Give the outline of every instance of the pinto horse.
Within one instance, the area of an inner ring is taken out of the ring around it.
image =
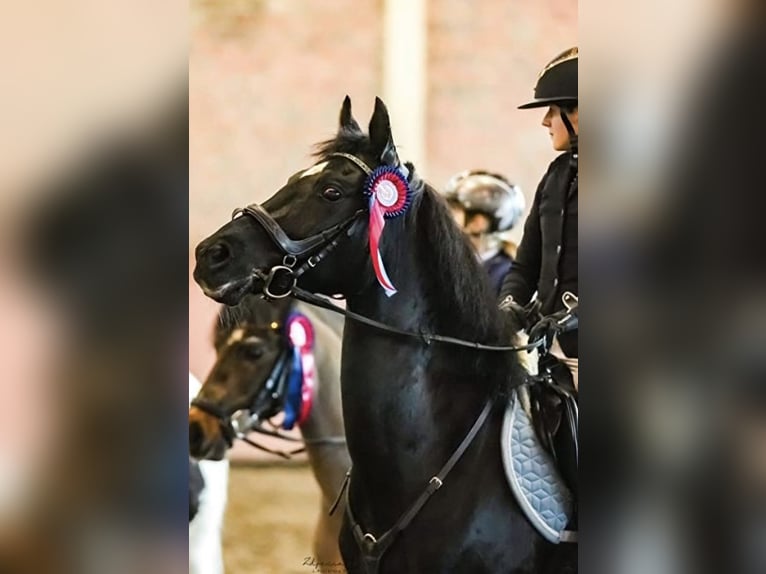
[[[525,379],[516,354],[508,347],[519,327],[497,310],[497,302],[473,252],[437,191],[418,178],[413,165],[399,161],[386,106],[377,98],[367,135],[353,118],[348,96],[342,105],[338,135],[318,146],[316,164],[293,175],[270,200],[235,212],[235,218],[197,246],[194,278],[210,298],[234,305],[247,293],[259,291],[272,298],[291,294],[316,301],[316,293],[346,298],[348,316],[343,341],[341,381],[344,420],[353,467],[346,493],[348,506],[340,540],[344,563],[351,574],[397,573],[503,573],[576,572],[577,547],[546,542],[525,518],[508,485],[499,448],[503,414],[509,392]]]
[[[262,422],[284,411],[287,389],[279,384],[277,373],[287,379],[293,367],[283,360],[287,356],[288,338],[285,332],[287,321],[297,311],[309,320],[314,339],[315,385],[310,410],[304,420],[298,422],[311,467],[322,494],[313,543],[314,558],[321,572],[340,563],[338,536],[342,520],[342,513],[330,517],[328,511],[351,463],[345,443],[340,397],[339,361],[341,346],[342,323],[326,321],[320,314],[286,299],[273,304],[251,295],[236,307],[221,309],[215,332],[216,361],[190,408],[189,419],[190,454],[199,459],[217,460],[222,458],[233,440],[231,425],[238,422],[231,417],[238,411],[248,418]],[[239,431],[245,434],[248,428],[241,418]]]

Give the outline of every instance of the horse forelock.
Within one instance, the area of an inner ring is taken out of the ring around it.
[[[371,144],[368,136],[361,132],[346,128],[341,128],[335,137],[319,143],[314,146],[314,151],[313,156],[319,161],[328,160],[333,153],[345,153],[361,155],[366,155],[369,153]]]

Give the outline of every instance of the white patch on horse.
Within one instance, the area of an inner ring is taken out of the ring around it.
[[[243,343],[248,344],[256,344],[262,342],[262,338],[255,336],[250,336],[242,340]]]
[[[243,339],[246,331],[242,328],[237,328],[232,332],[227,341],[226,345],[231,345]]]
[[[307,169],[301,174],[300,178],[308,177],[309,176],[322,172],[326,166],[327,166],[328,162],[321,162]]]

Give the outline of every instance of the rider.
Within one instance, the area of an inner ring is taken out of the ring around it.
[[[451,178],[446,187],[445,195],[457,197],[465,211],[463,230],[468,236],[490,278],[495,293],[499,294],[503,279],[511,267],[512,259],[503,248],[499,234],[511,230],[521,218],[525,205],[524,197],[519,187],[513,184],[502,175],[481,170],[469,170],[457,174]]]
[[[514,313],[523,325],[526,317],[525,307],[536,292],[541,314],[547,317],[530,331],[530,341],[545,338],[545,346],[568,366],[577,385],[578,363],[577,312],[570,312],[563,300],[564,293],[569,292],[576,297],[578,292],[578,264],[577,260],[578,232],[577,216],[578,210],[578,48],[574,47],[563,52],[547,64],[539,76],[535,88],[535,99],[518,109],[547,108],[541,124],[548,129],[554,150],[562,152],[550,165],[538,186],[514,263],[504,280],[501,291],[501,308]]]
[[[545,317],[529,330],[529,342],[544,340],[537,370],[550,385],[532,385],[528,388],[533,396],[532,409],[542,412],[542,416],[534,417],[538,434],[557,460],[563,477],[577,499],[578,433],[577,385],[578,381],[578,328],[577,305],[578,283],[578,70],[578,49],[574,47],[561,53],[544,67],[538,78],[534,91],[535,99],[519,108],[547,108],[541,124],[548,129],[554,150],[562,152],[549,166],[537,189],[515,260],[502,285],[500,307],[514,314],[519,324],[524,326],[528,319],[529,303],[535,293],[540,313]],[[570,525],[576,527],[576,517]]]

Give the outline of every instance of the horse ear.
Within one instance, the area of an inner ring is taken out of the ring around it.
[[[346,95],[343,102],[340,114],[340,130],[361,132],[361,129],[359,125],[352,115],[350,97]]]
[[[382,164],[389,165],[398,166],[400,162],[394,143],[391,131],[389,115],[386,107],[380,98],[376,97],[374,111],[369,126],[369,135],[371,142],[373,152],[378,156]]]

